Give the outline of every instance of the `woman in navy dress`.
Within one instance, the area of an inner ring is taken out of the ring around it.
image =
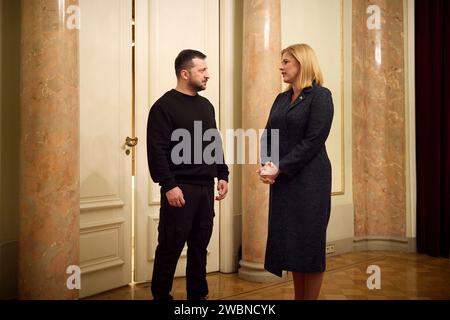
[[[288,90],[278,95],[273,104],[266,127],[267,133],[265,144],[268,150],[272,150],[272,143],[278,143],[279,156],[263,158],[264,166],[258,170],[262,182],[270,185],[269,222],[265,261],[265,269],[281,277],[283,270],[292,272],[296,299],[317,299],[319,294],[326,266],[325,261],[326,231],[330,215],[331,199],[331,164],[326,151],[325,142],[329,134],[333,117],[333,105],[331,91],[322,86],[323,78],[315,53],[308,44],[296,44],[283,49],[280,70],[284,82],[289,84]],[[278,142],[271,133],[273,129],[278,130]]]

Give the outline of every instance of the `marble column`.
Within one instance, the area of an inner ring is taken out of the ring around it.
[[[78,41],[79,33],[75,23],[77,16],[78,0],[22,0],[21,84],[21,94],[20,185],[19,272],[18,286],[20,299],[75,299],[79,296],[77,290],[69,290],[66,283],[70,275],[66,273],[67,266],[79,264],[79,72]]]
[[[353,183],[355,226],[355,238],[402,239],[406,238],[406,202],[405,151],[406,145],[405,122],[404,17],[402,0],[353,0],[352,25],[353,31],[352,65],[353,99],[352,110],[353,132]]]
[[[281,16],[279,0],[246,0],[243,4],[243,87],[242,126],[244,130],[253,129],[259,130],[265,127],[271,106],[276,96],[281,90],[281,79],[278,70],[280,62],[281,40]],[[239,277],[251,281],[264,282],[280,279],[265,271],[264,266],[264,261],[267,236],[269,187],[260,182],[258,176],[255,172],[258,165],[245,164],[242,171],[242,258],[240,262]]]

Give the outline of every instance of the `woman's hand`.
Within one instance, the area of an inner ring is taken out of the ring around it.
[[[266,184],[273,184],[275,181],[261,176],[262,166],[260,169],[259,167],[256,171],[257,174],[260,175],[260,181]]]
[[[271,162],[267,162],[262,168],[258,168],[256,172],[260,175],[260,179],[263,183],[268,184],[273,184],[278,176],[280,172],[277,166]]]

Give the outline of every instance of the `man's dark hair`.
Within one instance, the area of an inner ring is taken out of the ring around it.
[[[206,55],[199,51],[190,49],[186,49],[186,50],[181,51],[178,55],[175,60],[175,70],[177,78],[179,78],[181,74],[181,70],[185,69],[189,69],[191,68],[193,64],[192,60],[196,58],[202,59],[206,59]]]

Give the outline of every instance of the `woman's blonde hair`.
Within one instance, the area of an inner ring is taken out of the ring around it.
[[[305,44],[294,44],[282,50],[281,56],[286,53],[290,54],[299,62],[300,66],[300,71],[297,79],[294,85],[301,90],[312,85],[313,81],[314,82],[319,85],[323,85],[323,76],[319,65],[318,60],[314,51],[309,45]],[[292,86],[290,84],[288,90],[290,90]]]

